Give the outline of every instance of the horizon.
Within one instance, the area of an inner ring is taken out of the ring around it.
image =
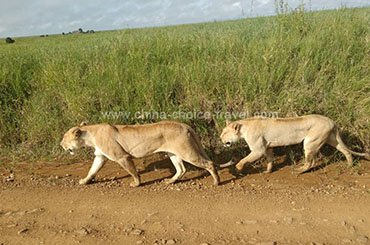
[[[242,1],[228,0],[202,0],[198,1],[192,0],[185,3],[179,1],[161,0],[152,1],[142,0],[138,3],[132,0],[121,3],[117,0],[110,0],[106,3],[85,0],[71,4],[67,1],[56,0],[51,3],[44,0],[36,0],[29,4],[27,0],[22,0],[15,2],[7,2],[2,4],[3,8],[0,11],[0,38],[10,37],[15,38],[31,36],[50,35],[72,32],[78,29],[100,31],[109,31],[135,28],[146,28],[172,26],[189,24],[225,21],[276,15],[276,0],[246,0]],[[303,4],[306,11],[318,11],[344,8],[360,8],[370,6],[370,0],[345,0],[341,1],[331,0],[322,3],[318,0],[292,0],[286,1],[292,10]]]

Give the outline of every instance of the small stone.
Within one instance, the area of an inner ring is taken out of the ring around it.
[[[346,226],[347,222],[346,221],[342,221],[341,224],[344,226]]]
[[[362,243],[367,243],[369,239],[368,238],[367,236],[359,236],[356,240],[357,242]]]
[[[25,233],[30,229],[27,228],[25,228],[18,231],[18,233],[19,235]]]
[[[17,226],[17,224],[11,224],[7,225],[8,228],[12,228]]]
[[[343,239],[343,241],[342,239],[343,243],[352,243],[352,240],[348,239]]]
[[[90,230],[84,227],[81,227],[80,229],[76,231],[77,233],[83,236],[85,236],[89,234],[90,232]]]
[[[291,224],[292,224],[294,219],[291,217],[285,217],[284,220],[286,223]]]
[[[26,212],[29,214],[36,213],[37,212],[41,212],[45,210],[42,208],[36,208],[34,209],[33,209],[29,211]]]
[[[150,217],[151,217],[158,214],[158,212],[154,212],[152,213],[148,213],[147,216]]]
[[[243,221],[236,221],[236,224],[241,225],[243,224]]]
[[[264,242],[263,243],[259,243],[256,245],[277,245],[277,242]]]
[[[143,244],[143,242],[144,241],[140,240],[135,243],[137,244]]]
[[[13,182],[14,180],[14,174],[11,173],[10,175],[5,178],[5,182]]]
[[[350,226],[348,230],[350,233],[354,234],[356,231],[354,226]]]
[[[256,224],[257,222],[257,220],[247,220],[243,222],[246,224]]]
[[[206,243],[202,243],[199,245],[211,245],[207,243]]]
[[[21,211],[17,212],[17,214],[22,216],[26,214],[26,211]]]
[[[173,239],[171,239],[167,241],[166,244],[172,245],[176,243],[177,242]]]
[[[143,234],[144,232],[144,231],[139,229],[135,229],[129,233],[132,235],[134,235],[139,236]]]
[[[141,223],[142,226],[144,224],[148,222],[147,221],[145,218]]]

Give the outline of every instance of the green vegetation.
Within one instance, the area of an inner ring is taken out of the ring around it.
[[[16,43],[6,44],[4,40],[0,40],[0,154],[21,157],[58,156],[62,151],[59,143],[65,131],[83,121],[92,123],[109,122],[123,124],[146,123],[159,120],[131,118],[103,118],[102,112],[163,111],[169,113],[177,111],[207,111],[211,112],[228,111],[232,112],[249,111],[251,116],[254,112],[278,112],[280,117],[318,113],[330,117],[342,128],[344,139],[351,148],[370,148],[369,124],[370,120],[370,77],[369,73],[370,55],[370,8],[363,8],[307,13],[296,11],[289,14],[281,8],[277,17],[256,18],[233,21],[158,28],[136,29],[96,33],[91,35],[57,35],[44,38],[37,37],[15,38]],[[224,125],[224,118],[214,118],[214,120],[196,119],[181,119],[197,130],[208,149],[213,150],[219,146],[218,132]]]

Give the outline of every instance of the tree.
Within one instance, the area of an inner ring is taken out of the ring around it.
[[[8,44],[13,43],[16,41],[12,39],[13,38],[8,37],[5,39],[6,43],[10,43]]]

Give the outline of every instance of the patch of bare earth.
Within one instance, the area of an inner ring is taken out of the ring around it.
[[[150,161],[137,161],[137,167],[141,174],[143,186],[135,188],[130,187],[131,177],[115,163],[108,162],[98,175],[94,183],[84,186],[78,185],[78,180],[87,174],[91,163],[79,162],[72,164],[41,163],[37,164],[20,163],[15,166],[13,174],[9,173],[9,166],[0,168],[0,244],[179,244],[359,244],[370,244],[370,162],[362,161],[352,169],[346,169],[342,163],[335,163],[299,176],[293,174],[293,166],[282,166],[271,174],[262,174],[263,168],[250,166],[246,171],[249,175],[238,177],[231,169],[223,169],[219,171],[222,182],[220,186],[212,186],[212,178],[203,170],[192,169],[186,173],[183,180],[175,184],[167,185],[162,180],[172,175],[174,170],[168,160],[145,163]]]

